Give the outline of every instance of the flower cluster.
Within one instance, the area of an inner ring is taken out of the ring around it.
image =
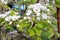
[[[47,19],[48,17],[46,13],[42,13],[41,14],[41,10],[44,12],[44,11],[48,13],[49,9],[45,6],[40,4],[41,3],[37,3],[29,6],[28,7],[26,15],[29,16],[30,16],[30,15],[35,13],[37,17],[35,18],[38,20],[40,20],[40,16],[42,15],[42,19]]]

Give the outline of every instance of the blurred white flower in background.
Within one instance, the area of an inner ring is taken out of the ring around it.
[[[5,1],[4,0],[4,4],[7,4],[9,2]]]
[[[5,21],[12,21],[10,20],[14,21],[18,20],[20,17],[21,16],[9,16],[5,18]]]
[[[28,9],[33,8],[33,5],[29,5],[28,8]]]
[[[17,24],[17,28],[18,27],[21,25]]]
[[[26,17],[22,18],[25,20],[28,18]]]
[[[40,7],[41,10],[46,11],[47,11],[47,7],[42,5]]]
[[[12,16],[12,21],[15,21],[19,19],[21,17],[19,16]]]
[[[51,21],[49,20],[46,21],[49,23],[51,23]]]
[[[12,21],[10,21],[9,23],[11,26],[12,22]]]
[[[31,17],[26,17],[29,19],[31,19]]]
[[[48,18],[47,14],[43,13],[42,14],[42,19],[47,19]]]
[[[33,10],[35,13],[40,12],[40,8],[36,6],[36,7],[33,8]]]
[[[27,0],[23,0],[25,1]]]
[[[37,20],[40,21],[40,17],[36,17]]]
[[[26,16],[27,15],[28,16],[32,14],[32,10],[27,10]]]
[[[5,0],[1,0],[2,4],[4,1]]]
[[[12,17],[10,16],[9,16],[5,18],[5,21],[10,21]]]
[[[40,16],[40,13],[36,13],[36,16]]]
[[[7,4],[8,2],[8,0],[1,0],[1,1],[3,4]]]
[[[4,14],[0,14],[0,18],[4,18],[10,14],[12,12],[10,11],[6,12]]]

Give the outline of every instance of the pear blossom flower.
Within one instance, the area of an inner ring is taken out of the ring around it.
[[[42,5],[40,7],[41,10],[46,11],[47,11],[47,7]]]
[[[10,16],[9,16],[5,18],[5,21],[10,21],[12,17]]]
[[[38,7],[34,7],[33,10],[35,13],[40,12],[40,8]]]
[[[25,1],[27,0],[23,0]]]
[[[32,5],[28,6],[28,9],[35,7],[33,6],[35,5]]]
[[[51,21],[49,20],[46,21],[49,23],[51,23]]]
[[[9,16],[5,18],[5,21],[11,21],[9,20],[15,21],[19,19],[21,17],[19,16]]]
[[[36,16],[40,16],[40,13],[36,13]]]
[[[27,10],[26,16],[27,15],[28,16],[32,14],[32,10]]]
[[[17,24],[17,27],[19,27],[19,24]]]
[[[40,21],[40,17],[36,17],[37,20]]]
[[[26,17],[22,18],[25,20],[28,18]]]
[[[9,2],[5,1],[2,3],[6,4]]]
[[[12,21],[18,20],[20,17],[21,16],[12,16],[11,20],[12,18]]]
[[[49,17],[44,13],[42,13],[42,19],[47,19]]]
[[[4,18],[12,12],[10,11],[6,12],[4,13],[6,14],[0,14],[0,18]]]
[[[12,21],[10,21],[9,23],[11,26],[12,22]]]
[[[31,19],[31,17],[26,17],[29,19]]]
[[[4,1],[5,0],[1,0],[2,4]]]

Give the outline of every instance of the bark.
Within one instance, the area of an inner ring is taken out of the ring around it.
[[[60,8],[57,7],[57,17],[58,29],[58,33],[60,33]],[[60,38],[57,39],[60,40]]]

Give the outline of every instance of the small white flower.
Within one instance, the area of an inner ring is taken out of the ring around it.
[[[25,1],[27,0],[23,0]]]
[[[9,2],[5,1],[4,4],[7,4]]]
[[[40,21],[40,17],[36,17],[37,20]]]
[[[49,17],[44,13],[42,13],[42,19],[47,19]]]
[[[36,13],[36,16],[40,16],[40,13]]]
[[[40,9],[42,9],[43,11],[47,11],[47,7],[42,5],[41,4]]]
[[[19,27],[19,24],[17,24],[17,27]]]
[[[48,12],[51,12],[49,11],[51,10],[47,9]]]
[[[32,14],[32,10],[28,10],[26,14],[28,16]]]
[[[28,18],[26,17],[22,18],[25,20]]]
[[[47,20],[48,23],[51,23],[51,21]]]
[[[4,1],[5,0],[1,0],[3,4]]]
[[[35,13],[40,12],[40,8],[37,6],[33,8],[33,10]]]
[[[49,0],[46,1],[49,2]]]
[[[34,5],[32,5],[28,6],[29,10],[31,7],[32,9]]]
[[[10,21],[9,23],[11,26],[12,22],[12,21]]]
[[[12,21],[14,21],[20,18],[20,16],[12,16]]]
[[[18,13],[20,12],[15,12],[16,15],[20,14]]]
[[[26,17],[29,19],[31,19],[31,17]]]
[[[0,14],[0,18],[3,18],[7,15],[2,14]]]
[[[5,21],[10,21],[12,17],[10,16],[9,16],[5,18]]]

